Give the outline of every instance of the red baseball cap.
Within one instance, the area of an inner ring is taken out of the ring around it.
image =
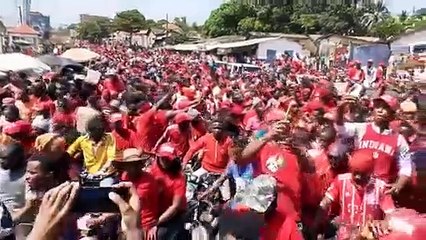
[[[165,143],[161,145],[160,145],[158,149],[157,150],[156,155],[159,157],[165,158],[171,160],[176,158],[177,156],[176,150],[173,145],[172,145],[169,143]]]
[[[184,122],[187,121],[191,121],[193,119],[189,114],[185,113],[178,113],[175,117],[174,119],[175,123],[179,124]]]
[[[349,159],[349,166],[352,172],[369,173],[373,172],[374,166],[374,161],[375,159],[373,150],[367,149],[361,149],[352,153],[352,154]]]

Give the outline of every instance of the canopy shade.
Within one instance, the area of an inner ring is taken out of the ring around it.
[[[52,67],[55,67],[66,68],[66,67],[74,69],[76,71],[81,71],[84,67],[83,65],[73,60],[66,58],[58,56],[52,55],[42,55],[44,56],[40,56],[38,59],[44,63]]]
[[[88,49],[84,48],[73,48],[64,52],[61,56],[75,61],[81,63],[87,62],[98,58],[100,57],[100,55]]]
[[[8,54],[0,54],[0,71],[17,71],[32,70],[36,72],[40,72],[51,71],[51,68],[47,65],[41,61],[37,59],[30,56],[19,53],[12,53]]]

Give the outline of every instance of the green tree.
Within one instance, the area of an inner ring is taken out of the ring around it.
[[[94,21],[97,23],[101,30],[101,38],[105,38],[109,37],[112,32],[113,32],[112,25],[112,21],[110,19],[106,18],[101,18]]]
[[[67,29],[70,30],[74,30],[78,29],[79,25],[75,23],[68,25]]]
[[[320,15],[318,20],[320,24],[320,33],[325,34],[332,33],[349,35],[351,34],[364,35],[366,31],[365,30],[364,26],[360,23],[360,19],[363,15],[362,10],[361,11],[355,7],[351,6],[331,5],[326,8]]]
[[[145,22],[145,26],[148,28],[155,28],[159,26],[159,25],[155,20],[151,19],[147,19]]]
[[[369,30],[373,29],[374,26],[383,22],[389,18],[390,17],[390,13],[389,11],[382,1],[380,1],[377,3],[367,7],[366,9],[367,11],[363,16],[361,20],[365,27]]]
[[[271,18],[272,26],[272,31],[277,32],[292,32],[291,29],[292,25],[291,24],[291,16],[292,11],[291,7],[274,7],[272,10]]]
[[[101,28],[97,22],[96,21],[93,21],[89,22],[84,22],[78,25],[77,31],[79,38],[84,39],[82,40],[87,40],[93,43],[98,42],[102,39],[102,32]]]
[[[146,23],[144,15],[134,8],[133,10],[129,10],[117,13],[113,21],[113,23],[115,30],[126,32],[131,34],[131,35],[138,32],[146,27]]]
[[[393,18],[388,18],[387,20],[383,21],[375,26],[372,30],[373,31],[373,35],[381,38],[387,40],[393,37],[395,37],[399,35],[405,31],[405,26]]]
[[[188,25],[186,17],[176,17],[173,22],[178,26],[185,32],[189,31],[190,30],[190,26]]]
[[[255,26],[257,23],[257,21],[255,17],[247,17],[242,19],[238,22],[238,26],[237,28],[238,32],[243,34],[247,34],[252,31],[255,31]]]
[[[256,17],[256,12],[253,6],[245,4],[229,3],[224,3],[217,9],[212,11],[209,17],[204,25],[204,31],[206,35],[213,37],[224,35],[238,34],[238,28],[239,22],[243,19],[247,17]]]
[[[318,20],[320,15],[316,14],[302,14],[298,16],[294,16],[293,21],[301,26],[303,33],[307,34],[316,32],[316,28],[317,30],[319,26],[319,24]]]
[[[408,19],[408,15],[407,11],[403,10],[399,16],[399,21],[404,22]]]

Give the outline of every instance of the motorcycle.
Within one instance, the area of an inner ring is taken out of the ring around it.
[[[226,180],[225,176],[217,174],[206,174],[200,177],[189,174],[187,177],[187,189],[186,196],[188,200],[188,210],[186,218],[185,229],[188,233],[190,240],[195,240],[218,239],[218,217],[222,206],[224,202],[220,189],[222,183]]]

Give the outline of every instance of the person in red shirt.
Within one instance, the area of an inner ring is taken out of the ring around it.
[[[183,110],[172,111],[159,109],[170,101],[171,94],[167,94],[154,105],[151,109],[144,113],[139,117],[135,119],[136,125],[135,123],[137,138],[136,146],[146,152],[152,152],[153,149],[166,128],[168,123],[169,119],[173,118],[177,113],[183,112]]]
[[[156,239],[157,231],[157,225],[159,213],[159,208],[158,204],[159,199],[158,184],[153,175],[142,170],[145,162],[147,160],[138,149],[130,148],[123,151],[123,156],[120,160],[116,159],[114,160],[113,165],[116,169],[123,172],[121,180],[132,182],[137,191],[141,206],[143,206],[140,211],[140,216],[141,228],[144,232],[144,239]]]
[[[159,211],[157,238],[159,240],[178,240],[180,232],[181,232],[184,226],[183,215],[186,209],[186,179],[182,172],[182,167],[180,158],[178,158],[174,147],[168,143],[160,145],[156,153],[157,158],[150,171],[157,181],[159,185],[158,190],[160,194],[158,203]]]
[[[235,162],[240,165],[244,165],[250,162],[256,162],[255,166],[259,169],[255,169],[258,174],[271,174],[277,181],[277,204],[275,210],[266,216],[266,225],[262,232],[262,239],[267,240],[274,240],[278,239],[291,240],[302,240],[303,238],[301,231],[302,226],[301,222],[301,172],[298,161],[298,157],[292,148],[284,144],[280,144],[279,140],[287,128],[282,122],[276,122],[268,131],[265,137],[253,141],[244,149],[239,157],[236,157]]]
[[[103,86],[107,93],[114,97],[125,90],[125,86],[123,82],[116,76],[118,75],[113,74],[103,82]]]
[[[129,129],[125,129],[123,125],[122,116],[121,114],[117,113],[110,115],[110,120],[112,132],[111,134],[113,137],[115,141],[116,147],[116,155],[115,159],[119,160],[123,158],[123,151],[129,148],[135,148],[136,136],[135,132]]]
[[[75,116],[71,109],[70,108],[70,104],[68,100],[64,98],[62,99],[58,99],[57,102],[57,108],[52,118],[52,125],[59,125],[71,127],[71,128],[75,126],[76,122]]]
[[[31,101],[34,101],[34,105],[39,108],[44,108],[44,107],[48,108],[51,115],[52,116],[55,110],[55,105],[54,103],[47,94],[47,92],[46,87],[44,83],[37,83],[33,85],[32,85],[29,91],[33,94],[30,96],[33,100]]]
[[[158,141],[154,150],[164,142],[167,142],[173,145],[176,151],[178,156],[182,157],[189,149],[189,143],[191,132],[190,126],[190,122],[192,118],[189,114],[185,113],[180,113],[175,116],[174,121],[176,123],[167,127],[161,138]]]
[[[415,180],[413,166],[409,146],[403,135],[393,131],[390,127],[391,121],[395,118],[395,114],[399,106],[397,98],[389,95],[383,95],[373,100],[374,108],[372,116],[372,122],[362,123],[343,122],[343,106],[339,107],[336,119],[338,134],[343,137],[355,139],[356,149],[368,149],[373,150],[375,159],[374,164],[374,175],[392,185],[390,192],[395,195],[398,195],[400,191],[409,185],[411,180]]]
[[[199,176],[203,175],[207,173],[215,173],[222,174],[225,170],[228,165],[229,161],[229,151],[232,147],[232,140],[229,135],[229,134],[225,129],[225,123],[217,119],[213,121],[210,127],[211,129],[211,133],[209,133],[197,140],[191,148],[189,149],[184,158],[183,161],[185,167],[194,155],[194,154],[202,150],[203,152],[201,160],[201,168],[194,172],[194,175]]]
[[[191,147],[192,146],[193,146],[195,142],[207,133],[206,125],[205,121],[201,118],[200,114],[197,110],[193,109],[192,109],[188,111],[188,114],[192,116],[193,118],[191,122],[191,135],[189,143]]]
[[[383,220],[384,214],[388,214],[395,210],[394,202],[391,195],[386,194],[387,184],[383,181],[377,178],[373,177],[374,163],[374,151],[366,149],[355,151],[349,159],[350,173],[347,173],[338,175],[329,188],[320,204],[321,211],[319,211],[316,219],[316,223],[322,218],[325,212],[332,203],[339,203],[340,207],[338,239],[348,239],[359,233],[357,230],[368,224],[372,224],[372,220]]]

